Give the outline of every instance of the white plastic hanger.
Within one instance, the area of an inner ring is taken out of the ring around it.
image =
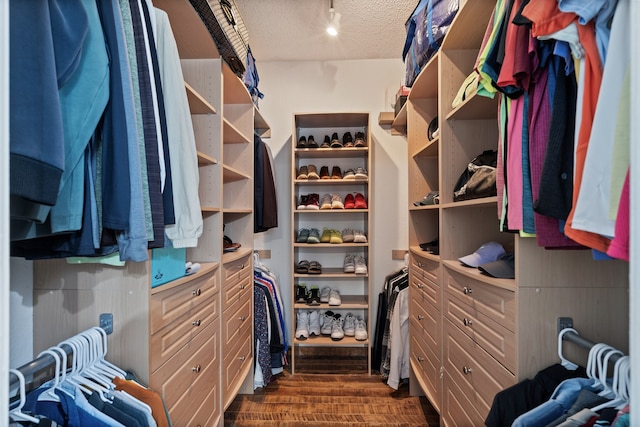
[[[630,364],[629,361],[629,356],[624,356],[618,359],[614,365],[612,390],[615,397],[614,399],[603,403],[595,407],[591,408],[591,411],[596,412],[600,411],[603,409],[611,407],[616,407],[620,409],[626,405],[629,399],[628,388],[628,377],[630,372],[629,369]]]
[[[578,365],[570,361],[564,357],[562,352],[563,346],[563,336],[568,332],[572,332],[579,336],[579,334],[576,329],[570,328],[565,328],[559,332],[558,337],[558,357],[560,358],[561,364],[564,367],[568,370],[576,370],[578,367]]]
[[[126,376],[126,372],[117,366],[109,362],[105,359],[107,352],[107,335],[106,331],[102,328],[98,327],[94,327],[93,330],[99,333],[102,337],[102,356],[99,363],[112,377],[119,376],[123,378],[127,377]]]
[[[22,410],[26,401],[25,380],[24,376],[20,370],[14,369],[10,369],[9,372],[17,376],[19,380],[19,402],[18,406],[14,409],[9,411],[9,416],[12,420],[17,421],[25,421],[30,422],[35,424],[39,424],[39,419],[30,415],[23,413]]]
[[[598,361],[599,381],[604,387],[603,391],[599,393],[599,395],[605,397],[613,399],[615,395],[612,385],[609,384],[607,375],[608,369],[609,359],[615,354],[624,355],[621,351],[611,347],[602,358]]]
[[[52,386],[48,388],[49,389],[38,396],[38,401],[47,401],[60,402],[60,398],[56,395],[55,390],[60,383],[60,376],[61,366],[60,355],[56,352],[49,349],[41,352],[37,357],[40,357],[46,354],[51,355],[55,361],[54,382]]]

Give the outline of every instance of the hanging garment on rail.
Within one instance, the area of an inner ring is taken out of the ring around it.
[[[57,10],[39,11],[39,19],[50,24],[58,41],[65,40],[65,48],[42,52],[31,48],[38,46],[41,50],[56,44],[44,42],[52,36],[34,31],[29,38],[12,38],[10,53],[17,58],[10,77],[10,85],[16,90],[26,84],[40,95],[40,102],[12,104],[11,235],[12,255],[33,259],[79,256],[101,256],[119,252],[121,260],[144,261],[148,259],[148,248],[165,247],[165,232],[173,247],[194,247],[203,230],[197,183],[197,157],[190,115],[175,41],[164,12],[156,11],[149,0],[121,0],[115,1],[65,1],[64,16],[74,16],[73,25],[67,25]],[[32,175],[33,168],[20,168],[21,160],[27,161],[24,150],[29,144],[28,153],[37,154],[37,138],[26,138],[29,128],[46,130],[47,161],[42,165],[59,164],[39,175],[47,178],[47,185],[38,185],[38,192],[48,192],[44,198],[23,186],[31,182],[20,179],[20,170],[28,170]],[[42,78],[28,80],[28,72],[20,72],[20,57],[27,51],[38,52],[38,62],[45,58],[52,66],[41,67]],[[21,19],[32,19],[36,10],[21,10],[18,1],[12,1],[11,29],[18,29]],[[59,136],[64,146],[59,157],[54,151]],[[51,80],[58,83],[51,91],[45,84]],[[40,107],[49,109],[45,118],[37,111]],[[38,123],[21,122],[20,117],[28,117]],[[59,177],[49,174],[57,168]]]
[[[254,233],[263,232],[278,226],[277,207],[277,202],[273,163],[273,159],[269,148],[258,134],[254,134]]]
[[[400,291],[408,288],[408,270],[404,268],[396,274],[393,274],[385,285],[388,297],[387,310],[384,326],[384,332],[382,342],[382,346],[380,372],[381,376],[386,379],[389,378],[391,363],[392,339],[393,341],[391,325],[397,299]]]

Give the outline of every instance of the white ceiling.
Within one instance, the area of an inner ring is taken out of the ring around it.
[[[329,36],[326,32],[329,15],[330,0],[234,0],[249,33],[249,41],[254,56],[258,62],[273,61],[340,60],[349,59],[376,59],[401,58],[405,37],[405,22],[417,4],[418,0],[334,0],[334,10],[342,14],[340,32],[337,38]]]

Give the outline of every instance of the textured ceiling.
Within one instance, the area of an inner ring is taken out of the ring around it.
[[[342,14],[339,37],[331,37],[325,31],[329,18],[330,0],[234,0],[249,33],[250,45],[255,58],[258,62],[273,61],[290,61],[401,58],[405,37],[405,22],[417,4],[417,0],[334,0],[334,10]]]

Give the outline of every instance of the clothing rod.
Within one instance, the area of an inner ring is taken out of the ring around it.
[[[22,373],[25,378],[25,389],[26,393],[36,389],[47,382],[55,378],[55,373],[56,359],[51,355],[46,353],[16,369]],[[18,391],[20,383],[18,377],[14,374],[10,372],[10,398],[13,392]],[[67,353],[67,366],[69,367],[74,352],[70,346],[64,344],[60,347]],[[18,395],[13,393],[13,397]]]
[[[568,331],[563,334],[563,339],[578,345],[579,346],[589,350],[593,347],[596,343],[589,340],[572,331]],[[609,359],[610,363],[614,363],[623,356],[617,353],[612,355]]]

